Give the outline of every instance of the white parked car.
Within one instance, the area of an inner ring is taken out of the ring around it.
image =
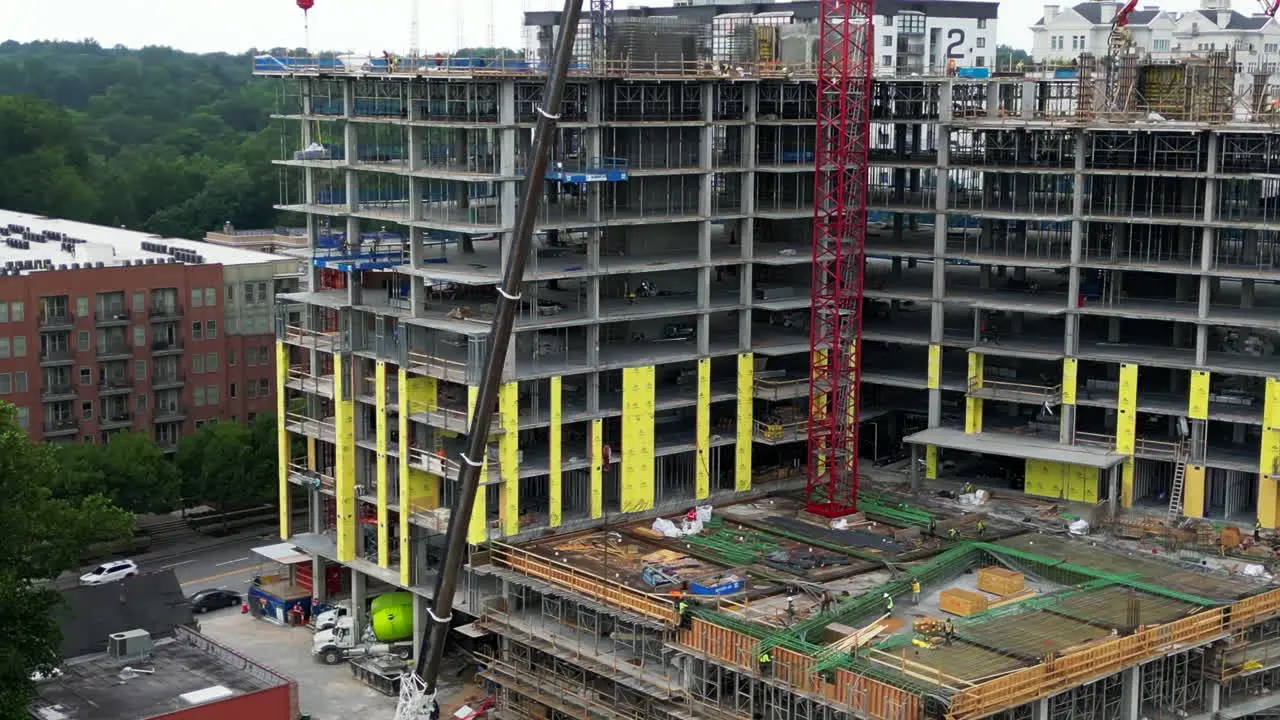
[[[139,570],[135,562],[131,560],[119,560],[101,564],[93,570],[81,576],[79,581],[83,585],[99,585],[117,581],[137,575]]]

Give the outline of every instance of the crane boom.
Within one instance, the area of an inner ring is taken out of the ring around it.
[[[497,308],[488,337],[488,353],[469,430],[466,449],[461,458],[458,486],[447,529],[445,556],[434,588],[429,629],[423,638],[414,672],[402,677],[400,701],[396,713],[397,720],[416,720],[438,714],[435,699],[439,671],[449,630],[458,576],[467,547],[467,533],[479,486],[480,474],[516,312],[519,305],[526,261],[528,255],[569,67],[583,0],[565,0],[553,62],[547,78],[543,96],[544,105],[539,108],[530,157],[531,162],[524,181],[517,220],[498,293]]]
[[[838,517],[857,511],[862,314],[867,202],[871,96],[873,75],[873,0],[822,0],[819,17],[815,195],[812,259],[812,304],[810,328],[810,419],[808,425],[809,466],[807,471],[806,510],[823,516]]]
[[[1263,14],[1269,17],[1274,18],[1280,8],[1280,0],[1259,0],[1259,4],[1263,7]]]

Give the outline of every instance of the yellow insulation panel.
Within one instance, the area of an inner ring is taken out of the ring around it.
[[[983,404],[982,398],[966,397],[965,432],[971,434],[982,432]],[[984,355],[971,351],[968,355],[968,387],[976,389],[982,387],[984,368]]]
[[[1192,370],[1190,377],[1190,384],[1187,416],[1192,419],[1203,420],[1208,420],[1210,388],[1210,372],[1202,370]]]
[[[1265,527],[1274,528],[1280,525],[1280,508],[1276,507],[1280,500],[1275,477],[1280,477],[1280,378],[1268,378],[1266,384],[1263,421],[1261,436],[1259,494],[1259,520]]]
[[[622,512],[636,512],[651,509],[655,503],[654,462],[655,369],[652,365],[623,369],[621,488],[621,499],[620,508]]]
[[[1118,396],[1116,447],[1117,452],[1132,455],[1135,449],[1136,435],[1136,424],[1137,382],[1138,368],[1136,364],[1125,363],[1120,365]]]
[[[1183,503],[1183,514],[1188,517],[1204,518],[1204,510],[1206,475],[1206,468],[1201,465],[1187,465],[1184,480]]]
[[[412,583],[411,564],[411,513],[435,509],[440,506],[440,478],[409,466],[411,436],[409,416],[416,412],[430,412],[437,408],[438,386],[435,378],[411,376],[401,368],[398,375],[399,385],[399,442],[398,446],[399,490],[399,568],[401,585],[408,586]]]
[[[480,477],[481,484],[476,495],[468,529],[468,541],[472,544],[479,544],[487,541],[488,537],[487,526],[487,489],[484,483],[488,480],[487,449],[482,464]],[[469,426],[475,412],[475,407],[478,400],[478,386],[468,386],[468,408],[467,417]]]
[[[286,384],[288,376],[289,360],[288,347],[281,341],[276,342],[276,357],[277,443],[279,531],[281,539],[288,539],[291,535],[291,511],[289,479],[291,457],[289,433],[286,428],[287,416],[287,399]],[[308,460],[309,468],[315,470],[315,442],[313,438],[308,438]]]
[[[754,362],[753,353],[738,354],[736,439],[735,458],[735,491],[744,492],[751,490],[752,476],[753,410],[754,388]]]
[[[709,470],[711,426],[710,414],[711,398],[711,362],[709,358],[698,359],[696,420],[695,499],[704,499],[710,495],[710,474]]]
[[[354,403],[351,399],[353,389],[348,387],[350,371],[347,360],[338,354],[334,354],[335,456],[336,546],[336,559],[340,562],[349,562],[355,559],[359,545],[359,528],[357,511],[354,418]]]
[[[1075,358],[1064,358],[1063,362],[1062,383],[1062,403],[1065,405],[1076,405],[1078,362]]]
[[[498,438],[501,484],[499,488],[500,505],[499,510],[502,533],[508,536],[518,534],[519,528],[519,426],[518,383],[512,382],[501,385],[499,396],[499,412],[503,427],[509,429]]]
[[[603,517],[603,480],[604,470],[603,447],[603,420],[597,419],[591,421],[590,441],[591,445],[590,492],[590,511],[592,520]]]
[[[1024,492],[1029,495],[1091,503],[1097,503],[1099,498],[1100,474],[1096,468],[1029,459],[1025,461]]]
[[[562,378],[554,375],[549,382],[550,425],[548,429],[549,437],[549,527],[559,527],[562,522],[562,428]]]
[[[941,376],[941,345],[931,344],[928,348],[927,388],[931,390],[936,390],[940,388]]]

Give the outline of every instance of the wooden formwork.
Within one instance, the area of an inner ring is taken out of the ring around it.
[[[922,720],[923,704],[918,696],[894,686],[842,669],[835,671],[831,682],[813,670],[816,661],[812,657],[779,647],[769,650],[772,661],[770,672],[774,678],[794,686],[797,691],[818,696],[847,707],[860,716],[878,720]],[[757,650],[760,640],[695,618],[689,628],[679,632],[678,641],[683,645],[726,664],[756,672],[760,672]]]
[[[680,621],[673,600],[650,595],[559,562],[510,546],[493,543],[488,556],[494,564],[561,586],[617,608],[674,626]]]

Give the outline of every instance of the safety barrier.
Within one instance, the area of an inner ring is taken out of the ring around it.
[[[329,352],[336,352],[341,346],[340,334],[336,331],[330,332],[317,331],[292,325],[286,325],[283,329],[283,334],[282,338],[285,342],[300,345],[322,351]]]
[[[1061,384],[1050,386],[1018,383],[972,377],[968,381],[968,395],[980,395],[989,399],[1058,404],[1061,400],[1062,388]]]
[[[804,378],[782,380],[756,379],[754,383],[753,392],[756,398],[767,400],[776,400],[803,397],[808,395],[809,379]]]
[[[306,464],[293,462],[289,464],[289,471],[291,476],[296,476],[299,484],[314,484],[318,479],[319,485],[319,489],[331,491],[335,491],[336,483],[334,476],[309,469]]]
[[[754,421],[754,432],[757,439],[776,442],[792,439],[798,440],[806,437],[808,422],[804,421],[783,424],[763,421]]]
[[[1176,459],[1181,447],[1179,442],[1154,440],[1137,437],[1134,442],[1134,456],[1171,460]],[[1116,443],[1116,435],[1082,432],[1077,431],[1073,435],[1073,445],[1096,447],[1114,450]]]
[[[466,362],[453,360],[443,357],[409,350],[406,355],[408,370],[419,370],[433,377],[462,384],[468,383],[469,374]]]
[[[678,616],[672,599],[653,596],[573,567],[505,544],[493,542],[490,551],[490,560],[495,564],[569,589],[610,605],[639,615],[671,625],[678,624]]]

